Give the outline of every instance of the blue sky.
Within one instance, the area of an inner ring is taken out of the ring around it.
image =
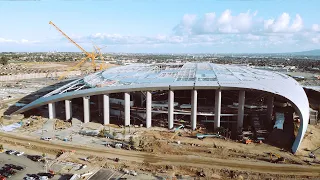
[[[70,43],[47,22],[51,20],[60,28],[88,51],[92,49],[92,41],[101,46],[106,45],[109,46],[102,51],[107,52],[152,53],[223,53],[288,52],[319,49],[320,41],[320,11],[316,8],[320,7],[320,1],[314,0],[303,1],[293,0],[188,0],[75,0],[66,1],[50,0],[41,0],[39,1],[0,1],[0,52],[7,51],[22,51],[26,52],[41,51],[79,51],[74,45]]]

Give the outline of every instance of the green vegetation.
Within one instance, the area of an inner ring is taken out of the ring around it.
[[[105,137],[105,134],[108,133],[108,129],[107,131],[104,127],[102,130],[101,129],[98,135],[98,137]]]
[[[134,146],[135,142],[134,143],[134,139],[131,135],[129,138],[129,144],[132,146]]]
[[[2,56],[0,59],[0,64],[5,65],[9,64],[8,63],[8,58],[6,56]]]

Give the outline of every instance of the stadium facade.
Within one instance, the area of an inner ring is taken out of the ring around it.
[[[274,113],[283,107],[292,109],[294,114],[300,118],[300,124],[292,144],[292,152],[296,153],[307,129],[309,118],[309,104],[308,99],[302,87],[292,78],[280,73],[254,69],[246,66],[224,65],[209,63],[188,63],[180,64],[173,63],[169,64],[137,64],[115,67],[77,79],[51,92],[19,109],[16,113],[22,113],[46,105],[48,109],[50,118],[56,118],[57,103],[63,104],[64,115],[67,120],[73,117],[72,107],[76,104],[74,100],[81,98],[81,104],[83,111],[82,119],[85,123],[95,119],[93,114],[102,112],[101,120],[102,124],[108,124],[116,117],[126,126],[139,122],[149,128],[158,120],[170,129],[181,123],[188,124],[193,131],[200,126],[215,129],[221,127],[227,127],[238,132],[252,125],[250,118],[254,114],[260,117],[261,124],[273,128],[275,124]],[[293,114],[284,119],[290,123],[282,123],[287,127],[293,127]],[[96,101],[90,100],[95,96]],[[293,128],[289,129],[293,134]]]

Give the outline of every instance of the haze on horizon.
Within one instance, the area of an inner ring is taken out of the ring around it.
[[[87,50],[92,50],[92,41],[101,46],[107,45],[103,52],[152,53],[281,53],[305,51],[319,48],[320,42],[320,13],[318,9],[320,2],[315,0],[304,2],[298,0],[286,1],[273,0],[265,1],[252,1],[230,0],[226,1],[216,0],[204,0],[200,1],[184,0],[171,1],[167,0],[148,0],[134,1],[130,0],[90,1],[41,1],[0,1],[0,22],[2,26],[0,30],[0,52],[44,52],[48,51],[81,52],[78,48],[73,45],[52,26],[47,23],[51,20],[68,35]]]

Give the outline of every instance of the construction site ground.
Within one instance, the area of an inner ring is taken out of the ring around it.
[[[272,177],[283,179],[310,177],[320,177],[320,165],[316,163],[311,163],[315,160],[308,158],[309,151],[315,149],[319,144],[320,127],[310,125],[305,139],[299,152],[295,155],[272,146],[265,144],[244,144],[230,140],[216,139],[208,138],[203,140],[199,140],[192,137],[186,132],[180,131],[184,135],[174,137],[173,140],[169,140],[174,133],[162,128],[154,128],[150,129],[142,128],[137,128],[129,133],[134,137],[136,143],[140,141],[139,151],[118,149],[105,146],[105,142],[110,141],[109,139],[79,135],[75,135],[72,142],[65,142],[59,139],[55,139],[49,142],[40,140],[41,135],[34,132],[42,128],[36,129],[30,134],[26,127],[17,129],[13,132],[0,132],[0,143],[4,145],[7,149],[13,149],[26,152],[31,151],[38,154],[46,153],[53,156],[61,150],[72,151],[76,152],[63,160],[66,162],[81,163],[91,165],[96,167],[104,167],[109,169],[120,170],[124,168],[135,170],[140,174],[147,172],[151,175],[164,176],[168,175],[171,177],[178,175],[183,175],[192,177],[197,176],[197,173],[203,171],[206,177],[211,177],[232,178],[240,176],[251,179]],[[278,154],[286,159],[285,163],[278,164],[270,163],[270,157],[268,153]],[[110,128],[111,131],[121,132],[123,128]],[[80,161],[79,158],[84,158],[89,156],[89,161]],[[121,162],[114,162],[113,158],[119,158]],[[70,132],[77,126],[67,128]],[[53,134],[60,134],[57,130]],[[47,122],[52,120],[42,119]]]
[[[125,177],[129,179],[152,179],[179,177],[185,179],[191,179],[195,177],[207,179],[320,179],[320,165],[318,160],[309,158],[308,153],[320,146],[320,125],[310,125],[299,150],[295,155],[280,148],[265,144],[252,143],[246,144],[226,139],[208,138],[201,140],[195,138],[196,133],[189,130],[179,130],[182,135],[173,137],[174,133],[165,128],[154,127],[149,129],[142,127],[121,128],[116,125],[105,126],[92,122],[84,124],[79,120],[74,118],[71,124],[58,119],[50,120],[44,117],[34,117],[24,118],[20,116],[9,118],[1,117],[1,125],[6,126],[18,122],[23,122],[23,126],[10,132],[0,132],[0,143],[7,149],[12,149],[25,152],[26,154],[39,155],[46,153],[51,163],[50,167],[61,174],[67,174],[91,172],[99,172],[91,179],[98,179],[105,175],[111,178],[120,177]],[[0,112],[0,116],[20,99],[33,92],[58,82],[57,79],[44,78],[46,79],[29,79],[21,81],[1,82]],[[81,135],[77,132],[84,129],[91,130],[100,130],[104,129],[117,136],[117,140]],[[137,150],[118,149],[106,146],[107,142],[115,142],[128,141],[131,135]],[[277,154],[285,158],[285,162],[275,163],[270,162],[270,153]],[[130,170],[135,170],[139,176],[126,175],[122,172],[124,168]],[[56,155],[62,150],[67,151],[66,155],[57,160]],[[42,141],[39,137],[52,137],[53,141]],[[86,168],[78,170],[79,164],[87,164]],[[119,158],[120,162],[115,162],[113,158]],[[320,158],[320,150],[315,154]],[[81,160],[88,157],[87,161]],[[199,177],[204,173],[205,177]]]

